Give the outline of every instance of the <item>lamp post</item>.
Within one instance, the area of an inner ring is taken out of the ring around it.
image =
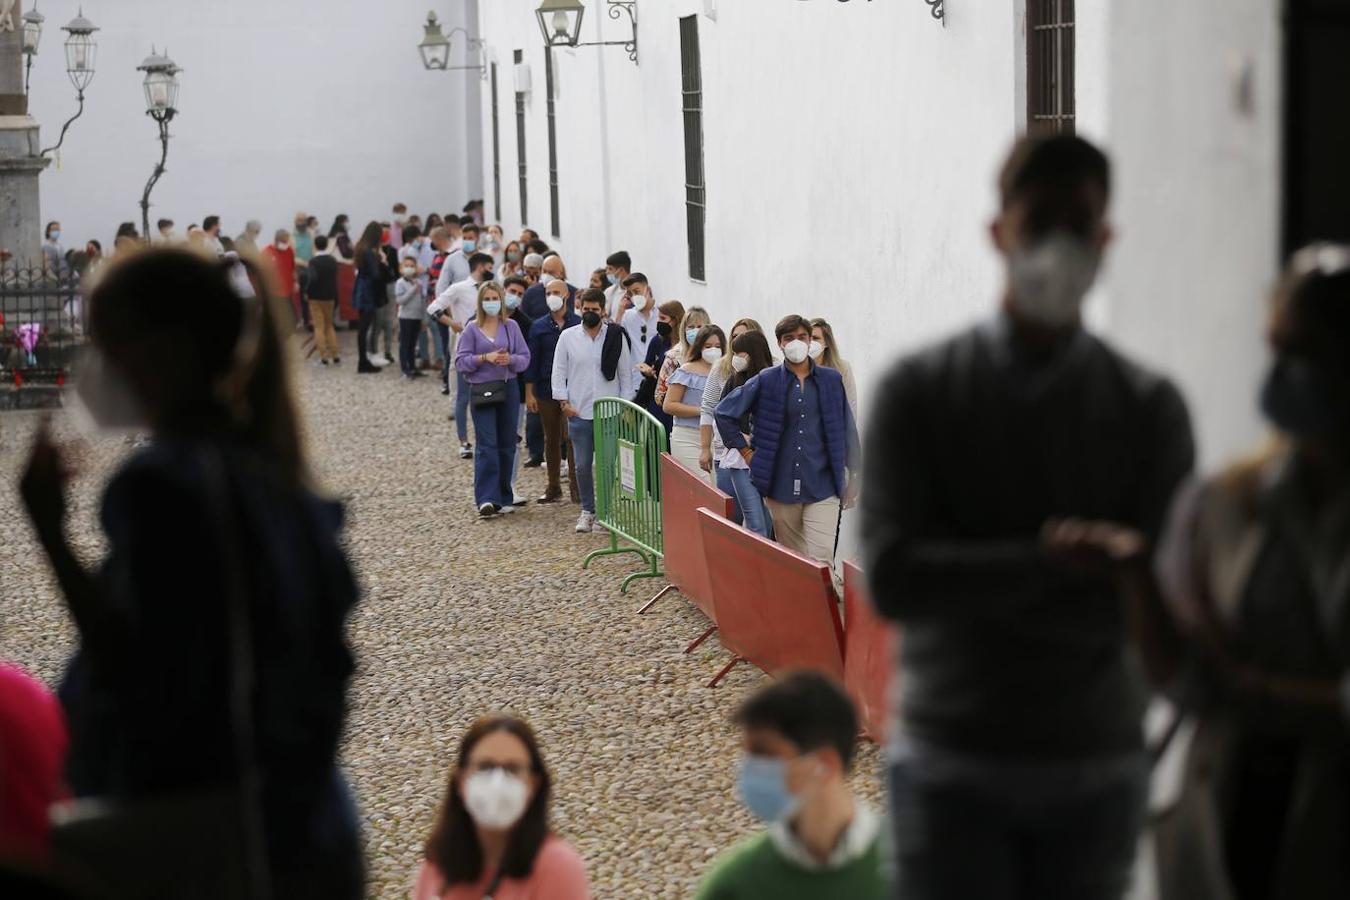
[[[437,14],[433,11],[429,11],[427,21],[424,27],[424,36],[418,47],[425,69],[443,71],[466,70],[478,70],[481,79],[487,79],[487,64],[483,52],[483,40],[473,37],[463,28],[457,26],[450,31],[450,35],[460,32],[464,35],[469,51],[477,50],[480,60],[480,65],[450,66],[449,62],[452,46],[450,39],[442,32]]]
[[[622,46],[628,53],[630,61],[638,64],[637,0],[606,0],[609,18],[619,20],[625,12],[630,19],[632,34],[629,40],[619,41],[579,42],[580,31],[585,9],[581,0],[543,0],[537,10],[536,14],[546,45],[550,47],[609,46],[615,45]]]
[[[23,14],[22,21],[22,52],[25,58],[24,94],[28,94],[33,59],[38,51],[45,17],[34,8]]]
[[[68,75],[77,92],[78,110],[63,126],[56,144],[41,151],[44,156],[60,148],[71,124],[83,114],[85,91],[94,76],[97,51],[97,44],[93,39],[93,33],[100,30],[84,17],[81,7],[78,15],[61,29],[67,33],[65,48]]]
[[[177,115],[177,101],[179,85],[177,76],[181,69],[165,54],[157,54],[153,48],[151,53],[136,70],[145,72],[144,89],[147,113],[158,125],[161,155],[146,186],[141,200],[143,235],[147,240],[150,234],[149,221],[150,195],[155,185],[165,172],[169,135],[169,123]]]

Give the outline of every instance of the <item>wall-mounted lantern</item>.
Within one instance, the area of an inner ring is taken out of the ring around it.
[[[450,35],[461,32],[466,39],[467,47],[470,51],[477,51],[480,60],[479,65],[449,66],[452,44],[451,40],[442,32],[438,17],[433,10],[428,13],[427,21],[424,27],[424,36],[418,47],[425,69],[441,71],[468,70],[477,70],[481,78],[486,80],[488,69],[482,40],[469,35],[465,29],[458,27],[451,30]]]
[[[632,39],[620,41],[580,42],[580,31],[585,9],[581,0],[544,0],[535,12],[547,47],[622,46],[627,52],[631,61],[638,63],[637,0],[606,0],[609,18],[618,20],[626,13],[631,21]]]

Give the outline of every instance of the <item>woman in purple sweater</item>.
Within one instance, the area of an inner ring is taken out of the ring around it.
[[[456,369],[464,375],[472,390],[470,404],[476,439],[474,492],[480,516],[487,517],[514,510],[511,482],[514,465],[520,399],[515,377],[528,367],[530,356],[526,341],[518,325],[504,312],[504,289],[495,281],[483,283],[478,292],[476,317],[459,336],[455,357]]]

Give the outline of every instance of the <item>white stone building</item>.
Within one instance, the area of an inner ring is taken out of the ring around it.
[[[992,311],[1002,276],[985,227],[995,213],[994,174],[1045,84],[1028,72],[1028,15],[1063,19],[1074,76],[1060,93],[1076,110],[1077,131],[1107,146],[1116,164],[1115,245],[1091,314],[1095,328],[1180,381],[1194,412],[1204,462],[1211,467],[1261,439],[1254,396],[1265,362],[1261,343],[1267,299],[1285,241],[1313,232],[1286,213],[1281,5],[1267,0],[945,0],[945,21],[933,18],[928,0],[637,0],[638,63],[620,45],[552,50],[551,76],[534,0],[478,0],[478,19],[496,78],[483,86],[483,183],[488,215],[513,230],[526,223],[562,252],[574,277],[583,279],[612,249],[627,249],[663,298],[705,305],[720,323],[751,314],[767,326],[787,311],[829,317],[865,393],[894,356]],[[703,272],[691,271],[683,85],[701,87],[701,141],[693,135],[692,160],[701,158],[706,210]],[[626,14],[610,19],[606,0],[586,0],[581,41],[623,41],[633,33]],[[697,31],[698,56],[682,65],[682,29]],[[1312,21],[1326,2],[1294,0]],[[1317,65],[1344,66],[1327,55]]]

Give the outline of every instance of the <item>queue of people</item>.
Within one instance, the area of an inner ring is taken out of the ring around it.
[[[1181,756],[1176,786],[1153,826],[1161,897],[1341,897],[1350,893],[1348,614],[1350,596],[1350,247],[1317,244],[1296,254],[1276,292],[1260,407],[1279,437],[1267,451],[1198,482],[1189,413],[1178,388],[1084,329],[1081,309],[1111,243],[1109,160],[1085,139],[1061,135],[1019,141],[1000,175],[993,238],[1007,277],[990,319],[897,362],[879,383],[863,454],[855,379],[828,321],[788,312],[766,330],[747,318],[723,331],[701,307],[656,301],[651,281],[619,250],[581,287],[569,283],[563,260],[531,232],[510,243],[474,222],[436,223],[425,260],[419,222],[400,221],[396,234],[373,221],[343,256],[358,268],[360,372],[381,298],[393,289],[405,376],[427,319],[444,327],[462,456],[473,459],[476,511],[490,519],[525,506],[513,483],[535,416],[549,481],[541,504],[561,501],[563,465],[580,509],[576,532],[604,531],[595,507],[593,418],[600,398],[630,399],[669,422],[672,456],[732,494],[744,526],[811,558],[832,563],[841,511],[858,501],[872,602],[902,627],[887,816],[866,807],[847,788],[859,721],[846,694],[821,673],[787,673],[740,705],[737,794],[766,827],[708,869],[699,898],[1121,898],[1130,887],[1155,757]],[[112,481],[102,510],[112,552],[98,575],[87,571],[66,543],[62,453],[43,433],[24,477],[22,495],[82,638],[61,695],[70,721],[68,788],[77,795],[144,799],[227,782],[245,792],[244,846],[280,896],[360,896],[358,828],[335,756],[352,662],[343,628],[357,595],[339,538],[340,511],[313,495],[279,356],[282,320],[268,300],[270,275],[251,263],[159,249],[109,270],[90,297],[90,336],[107,376],[81,388],[94,416],[134,420],[156,435]],[[414,897],[587,897],[585,864],[547,822],[552,783],[539,742],[523,721],[494,716],[464,734],[414,888]],[[1147,748],[1141,723],[1150,692],[1171,699],[1178,724]],[[231,674],[242,645],[256,655],[257,702],[242,707]],[[269,553],[267,534],[304,535],[306,555]],[[211,865],[210,848],[163,848],[177,864]],[[327,278],[318,236],[307,272],[311,292]],[[170,601],[188,578],[205,592],[189,609]],[[190,292],[209,307],[209,317],[170,301]],[[393,283],[382,247],[398,240]],[[235,742],[241,726],[255,737],[251,751]],[[166,732],[162,708],[182,710]],[[218,220],[198,240],[219,241]]]

